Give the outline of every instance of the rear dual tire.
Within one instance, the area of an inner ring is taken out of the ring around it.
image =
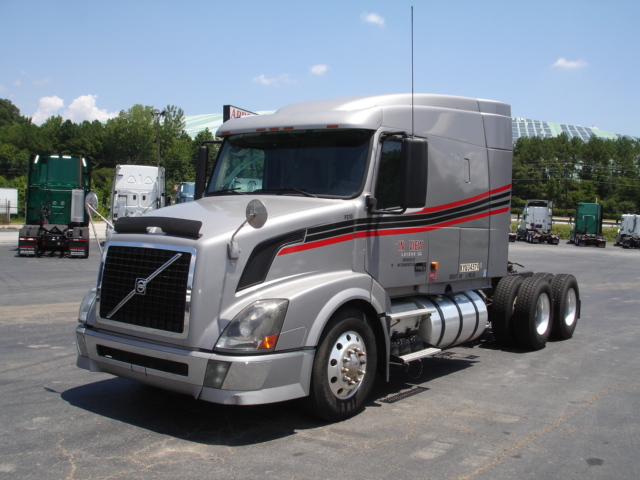
[[[525,278],[515,275],[503,277],[496,287],[493,299],[491,317],[491,322],[494,338],[499,345],[503,347],[513,347],[517,345],[512,323],[512,318],[519,289]]]
[[[513,326],[516,340],[520,347],[529,350],[538,350],[543,349],[551,333],[553,316],[553,297],[551,287],[544,275],[530,277],[524,280],[520,288],[513,315]]]
[[[573,336],[580,313],[580,300],[578,283],[575,277],[570,274],[558,274],[553,279],[550,285],[553,297],[553,320],[551,336],[555,339],[564,340],[571,338]]]

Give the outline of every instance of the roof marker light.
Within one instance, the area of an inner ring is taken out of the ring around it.
[[[339,126],[337,125],[327,125],[326,129],[327,128],[339,128]]]

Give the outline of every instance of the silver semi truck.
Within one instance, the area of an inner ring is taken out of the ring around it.
[[[528,200],[524,206],[521,223],[518,226],[516,234],[518,240],[526,241],[529,243],[546,243],[555,245],[559,244],[559,236],[551,232],[553,221],[553,202],[546,200]]]
[[[104,254],[96,284],[82,300],[76,332],[79,368],[111,374],[222,404],[251,405],[308,397],[308,406],[321,417],[334,422],[360,411],[377,376],[388,380],[393,366],[424,359],[450,347],[478,339],[489,326],[499,344],[529,349],[542,349],[550,335],[571,338],[580,314],[579,288],[572,274],[516,273],[508,261],[512,156],[510,105],[498,102],[451,96],[400,94],[323,100],[289,105],[273,114],[230,119],[216,133],[223,141],[209,180],[205,181],[207,145],[200,146],[195,201],[158,210],[139,217],[120,217]]]
[[[620,245],[624,248],[640,248],[640,222],[638,222],[638,214],[622,214],[620,221],[620,227],[617,232],[616,239],[616,245]]]
[[[108,239],[112,233],[111,225],[122,217],[135,217],[154,210],[165,207],[166,203],[165,180],[165,167],[118,164],[115,169],[111,194],[110,220],[107,224],[106,235]]]

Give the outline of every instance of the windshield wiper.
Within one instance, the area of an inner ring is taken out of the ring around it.
[[[314,198],[318,198],[317,196],[310,193],[306,191],[291,187],[281,187],[279,188],[265,189],[261,189],[254,191],[254,193],[259,192],[275,192],[279,194],[283,194],[286,192],[294,192],[299,193],[306,196]]]
[[[225,188],[213,191],[214,192],[208,192],[208,195],[210,195],[222,193],[227,193],[231,192],[243,195],[245,195],[245,193],[239,191],[237,191],[241,189],[241,187],[236,187],[234,188]]]

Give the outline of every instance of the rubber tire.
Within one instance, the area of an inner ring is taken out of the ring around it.
[[[537,278],[541,277],[547,280],[547,282],[551,283],[551,282],[554,277],[554,275],[550,273],[544,272],[537,272],[533,274],[532,277]]]
[[[493,335],[496,342],[503,347],[515,347],[517,343],[512,323],[512,317],[518,292],[524,280],[522,276],[512,275],[502,278],[497,285],[494,294],[491,309],[491,322]]]
[[[325,420],[333,422],[349,418],[360,411],[370,393],[374,383],[377,363],[377,354],[375,337],[362,312],[354,309],[347,309],[338,312],[334,315],[325,328],[319,342],[314,359],[308,403],[310,408],[315,415]],[[366,354],[366,371],[358,388],[350,397],[343,399],[338,397],[333,393],[328,376],[330,356],[340,337],[347,332],[354,332],[364,344],[364,350]]]
[[[552,326],[551,337],[558,340],[565,340],[572,337],[576,327],[580,314],[580,297],[578,283],[575,277],[570,274],[557,274],[550,284],[553,297],[553,316],[554,320]],[[567,318],[571,312],[573,310],[571,317],[567,322]],[[572,289],[575,294],[575,299],[571,293]]]
[[[513,326],[517,342],[520,347],[527,350],[539,350],[545,347],[550,335],[553,321],[553,300],[551,288],[548,281],[543,277],[531,276],[524,281],[520,289],[513,316]],[[540,332],[537,323],[539,317],[543,317],[544,330]]]

